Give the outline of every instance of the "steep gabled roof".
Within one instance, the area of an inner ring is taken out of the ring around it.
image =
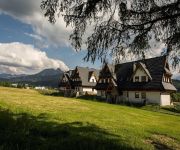
[[[66,72],[64,72],[59,84],[59,87],[63,87],[67,86],[67,84],[72,87],[70,88],[74,88],[73,87],[72,81],[70,77],[70,72],[68,71]],[[62,82],[63,77],[64,78],[66,79],[66,82]]]
[[[99,75],[99,70],[92,68],[85,67],[81,67],[77,66],[76,68],[77,68],[79,75],[80,78],[82,82],[82,86],[95,86],[96,85],[95,81],[93,84],[93,82],[89,82],[89,74],[92,74],[90,75],[94,74],[96,77],[97,79]]]
[[[120,64],[118,64],[116,65],[116,69],[117,83],[119,90],[153,90],[164,91],[168,89],[162,84],[163,73],[164,75],[165,71],[165,65],[167,61],[167,60],[166,56],[160,56],[162,57],[157,57],[143,60],[139,60],[137,61]],[[146,68],[152,79],[148,82],[132,82],[131,77],[133,73],[133,67],[134,63],[140,63],[145,64]],[[168,83],[172,85],[167,87],[169,87],[168,91],[169,90],[175,91],[175,87],[170,83]]]
[[[115,78],[113,79],[116,79],[115,69],[115,65],[111,64],[106,64],[108,63],[104,64],[100,72],[99,71],[99,76],[103,78],[106,77],[110,76],[109,77],[111,76]],[[106,69],[106,66],[108,68],[109,72],[110,73],[106,74],[104,73],[104,69]]]
[[[112,79],[112,83],[102,83],[98,82],[95,87],[95,89],[100,90],[104,90],[108,88],[110,84],[114,86],[115,87],[117,86],[116,81],[115,66],[116,65],[108,64],[107,63],[103,65],[102,69],[99,74],[99,77],[102,78],[110,78]],[[106,71],[106,68],[108,68],[108,71]]]

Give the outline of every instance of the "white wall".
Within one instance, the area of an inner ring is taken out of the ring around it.
[[[161,93],[161,104],[162,106],[171,105],[171,100],[170,93]]]
[[[83,87],[83,92],[92,92],[92,88],[87,88]]]
[[[97,94],[97,90],[95,88],[93,91],[93,88],[84,87],[83,86],[81,91],[86,92],[91,92],[95,94]]]
[[[64,87],[60,87],[61,92],[62,91],[66,90],[66,88]]]
[[[101,96],[101,91],[99,90],[97,90],[97,96]]]
[[[156,92],[146,91],[147,92],[143,91],[128,91],[129,98],[128,96],[127,98],[127,91],[124,91],[123,93],[123,97],[131,102],[137,103],[141,103],[145,100],[141,98],[141,93],[143,92],[147,93],[146,94],[147,103],[157,104],[161,104],[161,94],[160,92]],[[135,93],[138,92],[139,92],[139,98],[135,98]]]
[[[137,68],[137,70],[133,77],[133,82],[135,82],[135,76],[139,76],[139,82],[141,82],[141,76],[146,76],[146,81],[148,81],[148,77],[144,70],[139,68],[138,70]]]
[[[161,93],[159,92],[146,92],[146,96],[148,101],[146,102],[156,104],[160,104],[161,97]]]
[[[105,92],[105,91],[98,90],[97,92],[97,96],[102,96],[100,97],[105,98],[106,97]]]
[[[139,98],[135,98],[135,93],[136,93],[135,91],[128,91],[129,94],[128,95],[129,95],[129,97],[128,99],[130,102],[134,102],[134,103],[142,103],[144,101],[141,99],[141,93],[139,92],[140,97]],[[138,91],[137,92],[138,92]]]

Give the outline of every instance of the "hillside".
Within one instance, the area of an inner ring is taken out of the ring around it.
[[[4,74],[0,74],[0,81],[5,81],[15,83],[23,83],[35,86],[43,86],[54,87],[58,87],[58,84],[61,77],[63,73],[64,72],[59,69],[46,69],[36,74],[30,75],[14,75]]]
[[[0,88],[0,121],[1,119],[0,128],[0,147],[6,149],[12,150],[27,149],[31,150],[38,149],[45,149],[78,150],[102,150],[136,149],[150,150],[157,149],[171,149],[178,150],[180,146],[180,127],[180,116],[175,114],[170,114],[143,110],[140,108],[135,108],[90,101],[70,98],[47,96],[41,94],[36,91],[30,90],[10,88]]]
[[[180,80],[173,80],[173,84],[174,84],[178,91],[179,93],[180,91]]]

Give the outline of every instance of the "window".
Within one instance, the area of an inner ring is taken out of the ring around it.
[[[139,76],[135,76],[135,82],[139,82]]]
[[[103,81],[100,83],[104,83],[104,79],[100,79]]]
[[[127,90],[127,98],[129,98],[129,92]]]
[[[95,82],[93,78],[92,80],[93,84]]]
[[[141,76],[141,82],[146,82],[146,76]]]
[[[139,92],[135,92],[135,98],[139,98]]]
[[[106,78],[106,83],[108,83],[108,78]]]
[[[164,76],[163,81],[169,83],[171,83],[172,82],[170,77]]]
[[[144,92],[141,93],[141,98],[144,99],[146,99],[146,93]]]

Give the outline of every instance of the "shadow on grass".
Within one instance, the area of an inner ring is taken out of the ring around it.
[[[3,150],[25,150],[23,149],[30,150],[57,150],[55,149],[62,150],[109,150],[114,149],[112,150],[121,149],[135,149],[126,144],[121,138],[115,135],[107,133],[106,131],[94,125],[89,123],[75,122],[60,124],[53,122],[47,122],[46,114],[42,114],[38,116],[32,116],[26,113],[20,114],[14,114],[7,110],[2,110],[0,107],[0,149]]]
[[[147,138],[146,143],[150,144],[154,146],[154,149],[159,150],[174,150],[179,149],[180,145],[179,141],[178,140],[174,138],[163,134],[153,133],[151,131],[152,136],[148,139]]]

